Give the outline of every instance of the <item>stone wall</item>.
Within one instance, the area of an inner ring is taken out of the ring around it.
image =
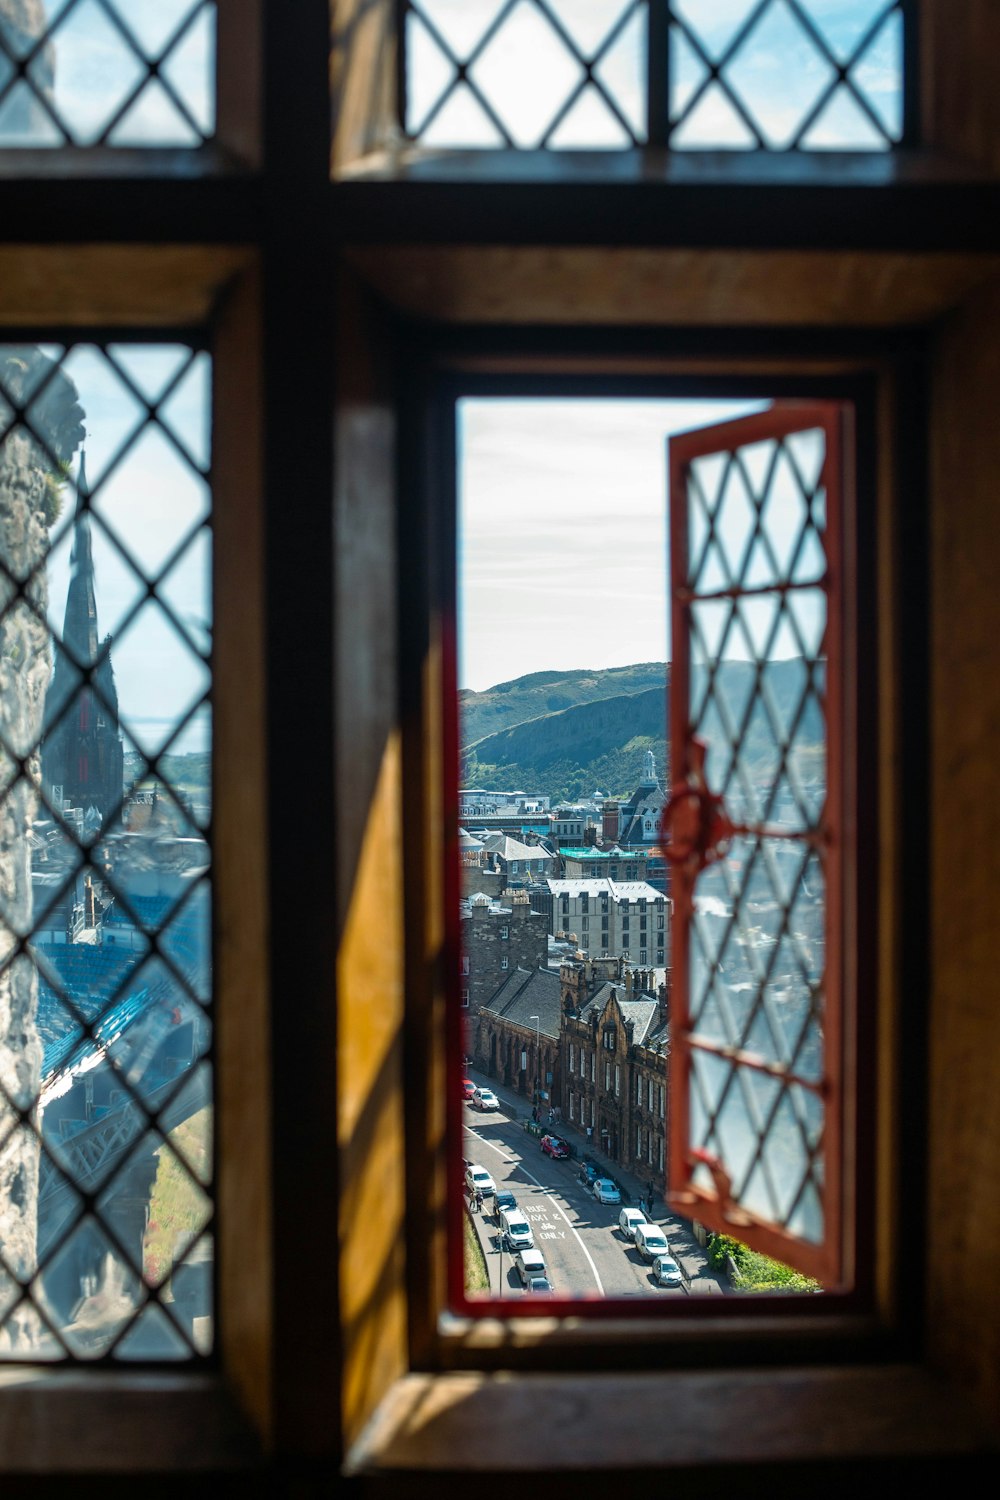
[[[45,565],[53,496],[53,476],[82,438],[82,416],[74,387],[37,348],[8,346],[0,351],[0,429],[7,432],[0,445],[0,1143],[0,1253],[9,1272],[0,1269],[0,1308],[5,1304],[11,1273],[20,1281],[29,1279],[35,1270],[38,1169],[38,1139],[27,1125],[14,1128],[17,1112],[33,1107],[40,1081],[41,1045],[36,1026],[37,980],[32,963],[19,950],[20,936],[29,930],[32,912],[30,829],[36,813],[40,767],[38,750],[50,664]],[[0,1346],[30,1347],[34,1323],[29,1309],[10,1315],[0,1333]],[[27,406],[33,427],[43,439],[44,448],[15,415]]]

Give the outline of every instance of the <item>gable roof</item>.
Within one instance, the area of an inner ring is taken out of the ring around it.
[[[489,1000],[480,1009],[480,1015],[489,1012],[529,1031],[535,1029],[537,1019],[539,1033],[557,1041],[560,1035],[561,1011],[561,988],[558,974],[545,969],[525,970],[517,967],[508,977]]]

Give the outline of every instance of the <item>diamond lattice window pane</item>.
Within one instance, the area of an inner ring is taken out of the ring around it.
[[[0,1358],[86,1360],[193,1359],[212,1349],[211,1244],[212,1023],[210,937],[211,591],[209,357],[182,345],[21,345],[0,347],[0,631],[4,671],[0,685],[0,816],[18,830],[0,852],[0,1073]]]
[[[404,125],[409,135],[428,146],[475,147],[505,145],[520,148],[622,148],[645,139],[646,0],[602,0],[586,7],[554,0],[415,0],[407,8],[405,31],[407,98]]]
[[[215,125],[215,4],[210,0],[16,0],[0,0],[0,146],[198,146],[213,136]]]
[[[860,0],[849,5],[840,0],[721,0],[709,6],[698,0],[675,0],[671,30],[670,144],[679,149],[823,149],[884,150],[899,142],[903,132],[902,95],[903,20],[899,0]]]
[[[685,1095],[678,1104],[687,1132],[675,1161],[695,1199],[719,1206],[719,1227],[798,1265],[835,1266],[839,1207],[826,1194],[824,1156],[840,1110],[833,1082],[841,1063],[826,1047],[832,889],[836,889],[837,833],[828,815],[832,725],[826,702],[828,656],[840,647],[828,638],[830,572],[829,485],[840,461],[837,408],[777,407],[772,412],[672,440],[671,464],[679,485],[670,502],[682,509],[675,592],[683,602],[681,639],[675,646],[688,687],[686,725],[672,752],[688,785],[720,798],[723,832],[717,845],[679,869],[676,933],[684,1015],[677,1016],[677,1047],[690,1055],[690,1071],[675,1074]]]

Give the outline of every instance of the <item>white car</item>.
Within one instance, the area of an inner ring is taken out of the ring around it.
[[[502,1211],[500,1218],[502,1240],[506,1249],[512,1253],[517,1250],[535,1248],[530,1224],[526,1217],[516,1209]]]
[[[677,1263],[669,1253],[660,1253],[654,1257],[651,1267],[651,1271],[654,1281],[658,1286],[679,1287],[683,1285],[683,1275]]]
[[[484,1198],[496,1196],[496,1185],[494,1180],[486,1169],[476,1163],[468,1163],[465,1174],[465,1180],[467,1191],[474,1196],[477,1190],[482,1192]]]
[[[594,1180],[592,1191],[594,1196],[599,1202],[607,1204],[621,1204],[621,1193],[616,1183],[613,1180],[599,1177]]]
[[[646,1216],[642,1210],[630,1207],[624,1207],[620,1212],[618,1224],[619,1230],[622,1236],[630,1245],[634,1244],[634,1232],[637,1225],[647,1222]]]
[[[488,1088],[481,1087],[476,1089],[473,1094],[470,1102],[476,1108],[483,1111],[499,1110],[500,1106],[497,1096]]]

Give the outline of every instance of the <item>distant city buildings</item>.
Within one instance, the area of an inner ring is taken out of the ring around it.
[[[553,935],[575,935],[579,949],[585,957],[619,956],[641,967],[666,967],[669,961],[669,899],[647,882],[592,878],[565,878],[549,880],[553,905],[551,918]]]

